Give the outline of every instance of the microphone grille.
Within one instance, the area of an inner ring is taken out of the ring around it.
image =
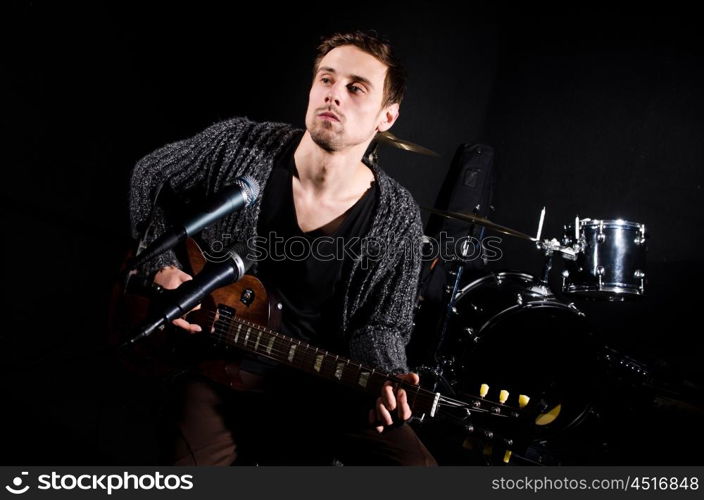
[[[241,187],[244,193],[245,198],[246,202],[246,206],[250,206],[259,196],[260,188],[259,184],[252,176],[246,175],[248,176],[243,176],[237,179],[235,183]]]
[[[236,264],[240,273],[240,277],[247,273],[253,264],[253,260],[249,258],[248,249],[245,244],[241,242],[237,242],[236,244],[231,247],[229,253]]]

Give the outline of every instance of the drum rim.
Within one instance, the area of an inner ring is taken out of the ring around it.
[[[598,285],[593,286],[585,285],[578,286],[573,284],[563,287],[563,293],[572,293],[577,294],[585,292],[590,293],[625,295],[644,295],[644,293],[639,286],[631,286],[623,284],[607,284],[609,285],[599,287]]]
[[[455,297],[455,301],[459,300],[472,289],[491,279],[498,281],[503,280],[510,276],[513,277],[517,276],[527,283],[536,283],[536,277],[530,274],[519,271],[502,271],[498,272],[492,272],[474,280],[463,287],[458,291]],[[550,294],[545,294],[546,299],[550,298],[554,298],[554,294],[549,290]]]
[[[602,225],[606,228],[623,227],[629,227],[634,228],[639,230],[645,227],[643,223],[640,223],[619,218],[620,219],[597,219],[585,218],[579,220],[580,224],[580,229],[583,227],[597,227]]]
[[[455,299],[457,304],[467,294],[487,282],[494,281],[500,283],[510,277],[518,277],[526,286],[525,291],[535,293],[538,297],[526,300],[522,303],[514,303],[497,312],[476,328],[475,333],[480,340],[485,331],[501,320],[514,314],[519,310],[528,310],[549,309],[566,310],[577,318],[584,319],[582,312],[571,303],[566,303],[558,299],[549,288],[545,288],[548,293],[543,293],[527,285],[541,286],[536,277],[528,273],[517,271],[505,270],[507,271],[493,272],[474,280],[458,291]]]

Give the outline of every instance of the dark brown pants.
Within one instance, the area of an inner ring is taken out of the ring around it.
[[[254,465],[319,465],[332,464],[334,459],[346,465],[437,465],[435,460],[408,424],[390,427],[380,434],[366,423],[366,415],[370,406],[368,402],[346,392],[340,392],[326,387],[304,388],[294,380],[259,393],[234,391],[201,377],[187,376],[174,383],[164,410],[160,430],[162,463],[178,465],[229,465],[233,464]]]

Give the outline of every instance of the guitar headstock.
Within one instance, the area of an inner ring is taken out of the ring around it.
[[[492,388],[489,384],[483,383],[477,389],[476,395],[465,393],[458,394],[458,399],[441,398],[441,402],[453,415],[452,419],[464,427],[464,437],[463,448],[480,452],[485,458],[493,463],[502,463],[507,464],[526,449],[532,441],[559,418],[562,408],[561,404],[547,404],[542,397],[532,397],[526,394],[514,393],[502,388]]]

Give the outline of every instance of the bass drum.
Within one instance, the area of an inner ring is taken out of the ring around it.
[[[589,414],[595,378],[596,350],[592,344],[592,337],[585,316],[576,307],[559,302],[546,286],[539,284],[532,275],[515,272],[503,272],[487,275],[467,285],[457,293],[456,313],[451,324],[450,337],[456,342],[453,348],[456,370],[452,388],[461,400],[463,395],[477,396],[483,383],[489,386],[488,393],[483,397],[497,402],[501,389],[509,392],[506,404],[517,407],[519,394],[530,396],[532,402],[542,404],[545,413],[551,410],[553,418],[543,418],[533,431],[535,438],[553,437],[576,426]]]

